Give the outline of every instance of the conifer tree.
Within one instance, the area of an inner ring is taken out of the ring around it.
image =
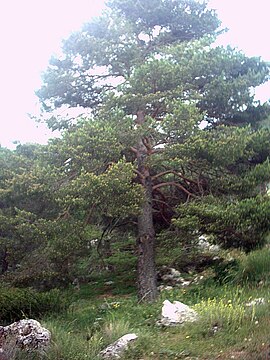
[[[251,89],[268,80],[269,66],[258,58],[249,58],[233,49],[213,46],[219,31],[220,23],[214,11],[208,9],[206,3],[193,0],[114,0],[108,2],[108,9],[101,17],[93,20],[63,42],[63,54],[60,58],[53,57],[47,70],[43,76],[43,85],[37,93],[46,111],[51,111],[63,106],[87,108],[91,114],[75,122],[69,119],[52,116],[48,123],[53,129],[66,129],[62,139],[56,140],[52,146],[59,159],[59,166],[66,162],[66,180],[62,195],[63,204],[71,215],[83,210],[86,221],[93,221],[92,213],[94,208],[108,215],[123,216],[123,212],[137,215],[138,296],[140,300],[154,301],[157,296],[155,257],[155,235],[158,223],[169,225],[175,212],[175,206],[204,196],[210,193],[220,174],[216,169],[237,163],[247,146],[250,130],[237,128],[239,116],[244,120],[246,111],[255,108]],[[129,199],[124,203],[123,188]],[[202,121],[208,126],[202,127]]]

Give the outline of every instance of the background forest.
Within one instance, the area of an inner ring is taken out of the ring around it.
[[[166,267],[176,268],[192,284],[188,290],[174,289],[171,295],[192,303],[214,297],[225,296],[224,305],[234,291],[225,287],[231,283],[247,299],[253,288],[264,294],[267,288],[270,260],[268,246],[270,223],[269,185],[270,181],[270,106],[254,100],[254,89],[269,80],[269,64],[258,58],[250,58],[235,49],[214,45],[218,35],[224,31],[214,11],[207,8],[207,4],[191,0],[112,0],[101,17],[94,19],[63,42],[62,55],[58,58],[52,57],[48,68],[43,75],[43,86],[37,91],[48,127],[61,131],[61,137],[49,141],[48,145],[29,144],[17,146],[16,151],[0,148],[0,276],[3,295],[12,292],[14,307],[7,310],[4,299],[1,320],[7,322],[20,318],[21,314],[42,316],[68,308],[72,299],[90,299],[95,304],[94,296],[124,294],[131,297],[134,311],[146,311],[146,319],[156,314],[158,304],[164,297],[158,290],[160,272]],[[141,344],[127,359],[149,359],[150,350]],[[210,245],[218,245],[218,254],[201,250],[199,245],[202,238]],[[155,356],[161,359],[180,358],[180,349]],[[36,307],[22,309],[24,301],[28,304],[36,296]],[[75,359],[74,355],[51,355],[55,359]],[[73,108],[80,108],[82,115],[75,118],[71,116]],[[131,312],[131,303],[123,303],[125,316]],[[217,345],[219,351],[232,343],[225,337],[225,343]],[[237,341],[247,336],[249,328],[245,328]],[[62,303],[63,294],[68,294],[67,304]],[[72,282],[79,292],[71,294]],[[135,288],[140,306],[133,298]],[[119,333],[129,325],[121,323]],[[97,329],[92,324],[91,339]],[[115,308],[112,304],[106,303],[110,311]],[[199,284],[193,281],[199,277],[203,279]],[[241,315],[232,314],[234,320]],[[232,328],[224,326],[226,332]]]

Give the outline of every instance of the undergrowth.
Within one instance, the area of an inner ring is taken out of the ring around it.
[[[128,296],[117,296],[106,293],[97,297],[92,296],[93,286],[85,286],[82,290],[85,299],[80,300],[78,293],[77,301],[72,304],[66,313],[57,317],[53,316],[45,318],[45,326],[51,330],[53,335],[53,343],[46,359],[55,360],[99,359],[98,355],[101,350],[124,334],[136,332],[138,339],[125,353],[122,358],[127,360],[174,359],[226,359],[228,355],[240,349],[246,354],[260,351],[262,344],[267,344],[269,320],[268,314],[270,309],[268,288],[264,287],[219,286],[215,284],[209,285],[203,292],[203,285],[196,288],[180,289],[162,293],[159,300],[153,304],[138,304],[136,297],[132,294]],[[178,300],[193,307],[199,313],[199,322],[172,328],[165,328],[157,326],[156,321],[160,318],[162,303],[165,299]],[[267,299],[265,305],[253,306],[245,305],[253,299],[260,297]],[[90,296],[86,298],[87,288]]]
[[[22,289],[11,287],[0,286],[0,323],[5,324],[17,321],[23,318],[41,318],[48,314],[55,314],[60,313],[66,310],[70,304],[71,298],[57,289],[46,292],[38,292],[32,289]]]
[[[270,295],[268,288],[267,276],[270,270],[264,265],[268,260],[262,260],[262,254],[258,251],[245,256],[234,274],[236,280],[229,283],[222,283],[211,278],[199,284],[162,292],[157,302],[150,304],[138,303],[134,290],[134,286],[130,286],[133,273],[112,275],[105,277],[97,276],[89,283],[81,286],[79,290],[64,292],[57,292],[48,303],[43,298],[45,307],[55,306],[54,310],[61,305],[61,300],[58,305],[55,301],[69,297],[73,301],[65,310],[64,306],[61,311],[43,315],[42,324],[52,332],[52,344],[46,355],[46,360],[98,360],[100,351],[123,335],[130,333],[136,333],[138,338],[123,355],[122,360],[167,360],[174,359],[223,360],[233,358],[251,360],[268,358],[263,356],[268,352]],[[156,324],[161,315],[162,302],[166,299],[171,301],[178,300],[188,305],[198,312],[200,318],[197,322],[171,328],[161,327]],[[254,281],[243,281],[243,274],[247,274],[250,270],[258,273],[253,277]],[[37,359],[37,354],[27,355],[22,353],[17,355],[14,359]],[[264,303],[260,305],[252,305],[252,301],[259,298],[264,298]],[[125,277],[131,280],[125,282]]]

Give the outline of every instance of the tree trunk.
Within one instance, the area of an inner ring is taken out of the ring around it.
[[[3,253],[1,257],[1,265],[0,267],[1,269],[0,273],[1,275],[5,273],[6,271],[7,273],[8,267],[8,259],[7,261],[8,254],[7,247],[5,247],[3,251]]]
[[[151,192],[151,182],[145,189],[145,202],[142,207],[141,212],[138,218],[138,226],[137,249],[138,256],[137,269],[137,274],[138,296],[140,301],[153,302],[157,297],[157,284],[156,279],[155,256],[155,235],[153,223],[152,209]]]
[[[155,233],[153,221],[152,194],[152,182],[148,166],[147,165],[147,160],[149,156],[149,150],[142,139],[138,144],[137,149],[137,153],[138,171],[140,175],[140,179],[145,191],[145,197],[138,220],[137,252],[138,259],[137,266],[137,275],[138,297],[140,301],[152,302],[156,299],[158,294],[157,291],[156,270],[155,263]],[[137,123],[142,124],[144,120],[144,117],[142,113],[138,113]]]

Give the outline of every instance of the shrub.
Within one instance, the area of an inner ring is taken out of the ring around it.
[[[38,318],[45,314],[56,313],[60,312],[67,308],[68,302],[66,298],[59,290],[55,289],[48,292],[43,293],[39,293],[31,289],[21,289],[12,287],[8,288],[2,287],[0,290],[0,323],[10,323],[19,320],[23,318],[36,317]]]
[[[236,282],[252,282],[267,281],[269,277],[270,271],[270,248],[264,248],[259,250],[256,250],[250,253],[244,258],[240,264],[239,270],[236,276]]]
[[[270,248],[264,248],[262,249],[253,251],[244,258],[240,264],[239,272],[236,276],[236,281],[239,283],[256,283],[262,281],[268,281],[270,273]]]
[[[223,259],[215,263],[213,267],[215,272],[215,277],[213,278],[221,284],[229,283],[234,280],[239,270],[239,260],[237,259],[233,259],[225,260],[227,259]]]

